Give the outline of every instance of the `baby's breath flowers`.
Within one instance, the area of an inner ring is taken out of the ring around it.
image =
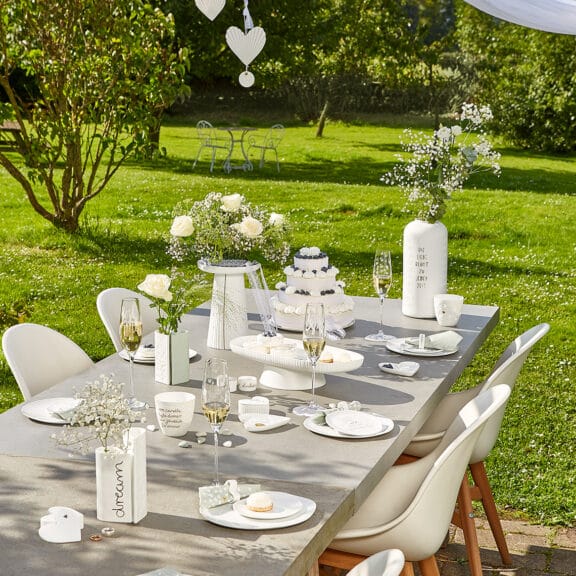
[[[500,154],[493,149],[484,131],[484,125],[492,119],[492,112],[488,106],[478,107],[473,104],[464,104],[459,118],[460,123],[450,127],[442,126],[430,136],[421,132],[415,133],[410,130],[405,131],[406,140],[402,142],[403,150],[412,154],[406,160],[401,154],[396,157],[402,161],[391,170],[380,179],[387,184],[397,185],[405,192],[408,202],[407,210],[415,213],[417,218],[433,223],[441,219],[446,211],[446,203],[454,191],[461,191],[464,184],[471,174],[483,170],[488,170],[499,176],[500,170]]]
[[[171,228],[171,240],[169,252],[175,259],[182,261],[190,254],[216,265],[223,260],[233,259],[246,260],[257,259],[260,255],[271,261],[284,262],[289,255],[290,246],[287,240],[288,228],[285,217],[277,212],[268,213],[265,209],[253,206],[240,194],[223,195],[219,193],[211,192],[202,200],[191,203],[186,201],[175,207],[175,216]]]
[[[52,435],[57,444],[75,449],[84,454],[88,453],[94,444],[99,443],[107,452],[113,447],[124,448],[124,432],[128,431],[134,422],[145,422],[144,413],[130,408],[127,400],[123,394],[123,384],[114,382],[111,377],[102,375],[99,380],[88,382],[82,390],[75,395],[80,402],[73,411],[68,423],[63,429],[59,435]]]

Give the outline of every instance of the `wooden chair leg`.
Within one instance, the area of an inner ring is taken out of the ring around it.
[[[320,576],[320,571],[318,562],[315,562],[311,568],[309,570],[307,574],[307,576]]]
[[[435,556],[432,556],[424,560],[418,562],[419,566],[422,576],[440,576],[439,568],[438,567]]]
[[[483,461],[470,465],[470,471],[475,484],[479,489],[481,496],[481,501],[502,559],[503,563],[508,566],[512,565],[512,559],[508,549],[501,523],[498,514],[491,489]]]
[[[480,556],[480,551],[478,542],[471,497],[467,474],[465,474],[461,484],[458,496],[458,500],[459,520],[463,531],[469,564],[470,571],[473,576],[482,576],[482,568]]]
[[[318,565],[323,566],[328,566],[346,570],[350,570],[365,559],[366,556],[346,552],[328,548],[319,556]]]
[[[414,563],[406,561],[401,573],[400,572],[400,576],[415,576],[413,564]]]

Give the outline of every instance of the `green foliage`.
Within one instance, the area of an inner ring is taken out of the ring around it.
[[[121,165],[132,153],[147,146],[149,130],[157,125],[159,112],[168,107],[181,90],[186,61],[186,52],[173,52],[173,20],[140,0],[47,0],[40,2],[29,0],[0,0],[0,84],[7,96],[9,107],[4,106],[0,113],[12,115],[22,129],[20,151],[25,160],[0,152],[0,163],[22,187],[35,210],[56,226],[74,233],[87,202],[101,192]],[[19,69],[35,82],[38,92],[33,102],[26,102],[12,85],[13,73]]]
[[[576,73],[576,37],[541,32],[498,21],[470,7],[461,10],[458,33],[461,49],[469,67],[475,69],[476,73],[472,90],[476,98],[490,102],[495,116],[495,129],[515,145],[540,151],[569,152],[576,149],[576,85],[574,81]]]
[[[382,185],[378,179],[394,165],[403,128],[430,128],[430,120],[394,116],[377,125],[330,123],[323,139],[317,139],[311,126],[290,126],[279,150],[282,171],[278,174],[273,164],[252,172],[234,171],[227,176],[217,168],[210,174],[208,161],[201,161],[193,171],[195,118],[163,126],[161,143],[168,151],[167,159],[125,164],[108,188],[86,208],[89,225],[78,234],[69,236],[35,217],[15,182],[0,170],[0,188],[3,192],[0,233],[0,302],[26,300],[34,304],[31,321],[50,326],[72,338],[96,360],[115,352],[94,305],[99,291],[120,285],[134,289],[150,271],[170,270],[171,261],[166,252],[166,234],[172,222],[174,205],[185,199],[201,200],[210,192],[242,194],[251,202],[287,215],[293,227],[292,248],[315,245],[327,251],[350,295],[374,296],[370,274],[375,246],[387,244],[392,251],[395,277],[389,297],[400,298],[402,279],[402,230],[411,218],[402,211],[404,200],[399,189]],[[539,322],[551,322],[552,330],[528,358],[508,406],[499,440],[487,464],[498,505],[546,523],[575,524],[574,453],[576,363],[573,358],[576,339],[576,280],[573,262],[576,239],[573,186],[576,170],[574,159],[532,154],[513,148],[502,148],[501,178],[488,173],[474,174],[463,191],[455,195],[443,220],[449,231],[449,292],[464,294],[468,303],[500,306],[500,322],[457,386],[468,387],[486,377],[502,350],[520,333]],[[6,364],[0,366],[0,406],[5,408],[21,400]],[[193,306],[210,298],[210,277],[201,275],[193,262],[184,271],[194,280]],[[265,264],[265,274],[269,287],[286,278],[279,264]],[[374,329],[377,325],[378,302],[375,297]],[[259,126],[263,129],[272,123],[268,117]]]
[[[32,307],[28,302],[21,300],[11,303],[13,304],[4,304],[0,305],[0,331],[13,325],[27,321],[32,311]]]

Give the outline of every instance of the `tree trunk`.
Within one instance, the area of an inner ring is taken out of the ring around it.
[[[323,137],[323,132],[327,116],[327,110],[328,112],[329,103],[327,99],[324,106],[320,116],[316,133],[316,137],[319,138]]]

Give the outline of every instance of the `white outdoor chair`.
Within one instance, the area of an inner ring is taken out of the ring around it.
[[[505,385],[499,385],[479,395],[462,408],[438,445],[429,455],[406,464],[393,466],[385,475],[363,504],[330,544],[330,548],[320,556],[319,564],[341,568],[349,567],[351,562],[358,563],[365,557],[385,549],[398,548],[404,553],[406,564],[402,572],[404,576],[414,576],[413,563],[418,563],[422,576],[439,576],[435,554],[440,548],[450,525],[462,479],[474,448],[485,426],[491,422],[502,418],[511,389]]]
[[[487,380],[475,387],[464,391],[447,394],[404,452],[411,456],[422,457],[429,453],[440,441],[451,420],[466,403],[479,394],[499,384],[505,383],[513,389],[519,373],[528,355],[538,341],[548,333],[550,326],[544,323],[530,329],[515,339],[500,356]],[[502,422],[494,420],[485,429],[472,455],[469,466],[473,484],[469,487],[467,474],[464,476],[461,493],[459,497],[459,513],[455,518],[455,524],[463,529],[472,576],[481,576],[482,572],[479,549],[473,516],[472,499],[482,503],[503,562],[506,566],[512,563],[486,471],[484,462],[496,442]]]
[[[265,161],[266,150],[270,150],[275,152],[277,171],[280,172],[280,168],[278,154],[278,147],[284,136],[285,130],[284,126],[280,124],[274,124],[268,131],[264,138],[260,140],[255,136],[249,136],[248,156],[252,147],[261,151],[260,158],[259,167],[263,168]]]
[[[97,298],[97,309],[101,319],[112,341],[117,352],[123,350],[119,332],[121,303],[124,298],[138,298],[140,301],[140,309],[143,331],[143,335],[153,332],[158,328],[157,315],[157,310],[150,307],[151,300],[139,293],[125,288],[110,288],[101,292]]]
[[[201,153],[204,148],[211,150],[211,157],[210,172],[213,171],[217,150],[225,150],[227,155],[230,155],[232,143],[229,134],[223,132],[221,137],[210,122],[202,120],[197,123],[197,136],[199,140],[199,148],[193,165],[193,169],[195,168]]]
[[[399,576],[403,570],[404,564],[404,556],[400,549],[392,549],[379,552],[367,558],[347,573],[347,576]]]
[[[7,362],[26,401],[30,400],[33,396],[73,375],[83,372],[94,365],[93,361],[80,347],[67,337],[52,329],[41,325],[30,323],[23,323],[12,326],[5,331],[2,340],[2,347]]]

